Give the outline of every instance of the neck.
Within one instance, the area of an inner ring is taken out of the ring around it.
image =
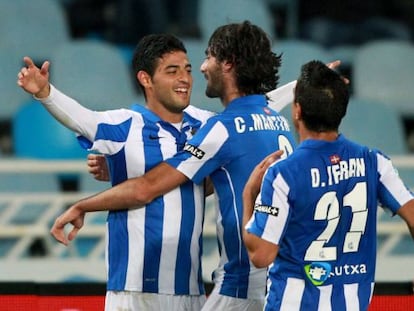
[[[300,141],[303,141],[307,139],[311,139],[329,141],[335,141],[338,137],[338,132],[336,131],[316,132],[307,130],[303,130],[299,132]]]
[[[180,112],[170,111],[160,104],[152,104],[148,101],[146,107],[154,113],[164,121],[171,123],[178,123],[182,121],[183,117],[183,113],[181,110]]]
[[[223,79],[223,90],[224,90],[222,98],[221,96],[221,101],[224,107],[228,107],[226,106],[233,100],[240,97],[247,95],[240,91],[233,76],[233,72],[230,73],[229,72],[227,77]]]

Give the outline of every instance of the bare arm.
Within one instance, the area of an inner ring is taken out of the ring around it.
[[[261,268],[266,267],[272,263],[276,257],[279,249],[278,245],[269,242],[255,235],[250,233],[246,230],[246,226],[252,216],[256,199],[260,191],[262,179],[268,167],[277,159],[281,156],[282,152],[280,150],[265,158],[262,162],[258,164],[251,174],[245,186],[243,193],[243,206],[244,210],[243,215],[243,239],[249,255],[249,258],[256,267]]]
[[[397,213],[406,223],[409,229],[411,235],[414,240],[414,199],[412,199],[402,206],[397,212]]]
[[[122,210],[130,208],[139,208],[150,202],[155,198],[172,190],[188,180],[186,176],[168,164],[163,162],[142,176],[129,179],[122,183],[107,190],[90,197],[81,200],[73,205],[61,215],[57,218],[51,230],[51,234],[60,242],[66,245],[74,238],[83,225],[84,216],[87,212],[100,211],[111,211]],[[65,224],[72,224],[73,228],[66,238],[64,230]]]

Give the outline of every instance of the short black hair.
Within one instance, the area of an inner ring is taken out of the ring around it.
[[[297,81],[295,92],[295,102],[301,106],[302,118],[305,125],[309,130],[318,132],[333,131],[337,131],[339,127],[341,120],[345,116],[349,100],[349,87],[340,74],[329,68],[321,61],[315,60],[309,62],[302,66],[301,73]]]
[[[235,64],[236,78],[238,88],[246,94],[263,94],[276,88],[279,79],[278,72],[281,62],[281,57],[272,52],[272,44],[267,34],[259,27],[250,23],[248,20],[243,22],[224,25],[216,29],[209,39],[207,51],[219,61],[229,61]]]
[[[140,40],[136,46],[133,54],[132,65],[135,77],[140,70],[147,72],[152,78],[158,63],[159,59],[163,57],[164,54],[173,52],[177,51],[181,51],[187,53],[186,49],[182,41],[176,37],[170,34],[151,34],[145,36]],[[141,89],[143,90],[142,86],[140,85]]]

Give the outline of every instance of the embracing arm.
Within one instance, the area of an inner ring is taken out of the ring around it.
[[[272,243],[261,238],[256,235],[249,232],[247,228],[253,214],[255,202],[260,190],[263,177],[268,167],[284,153],[280,150],[265,158],[262,162],[257,165],[251,174],[245,186],[243,193],[243,240],[247,250],[251,262],[258,268],[262,268],[266,267],[272,263],[276,257],[279,249],[278,245]]]
[[[142,176],[129,179],[107,190],[77,202],[57,218],[51,230],[51,234],[60,242],[67,245],[70,240],[74,239],[77,233],[83,225],[83,220],[86,213],[96,211],[112,211],[143,207],[146,204],[150,202],[155,198],[172,190],[188,180],[186,176],[168,164],[163,162]],[[72,224],[73,227],[67,237],[64,230],[65,224]]]
[[[155,198],[164,194],[172,190],[188,180],[186,176],[165,162],[162,162],[142,176],[129,179],[107,190],[77,202],[74,206],[83,212],[87,212],[108,210],[119,210],[131,208],[141,207],[150,202]]]

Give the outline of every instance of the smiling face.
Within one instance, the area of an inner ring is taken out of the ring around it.
[[[175,120],[170,120],[169,116],[176,114],[181,115],[182,111],[189,105],[193,80],[191,72],[191,65],[186,54],[181,51],[175,51],[164,54],[158,61],[154,73],[152,77],[144,71],[140,71],[137,76],[146,91],[148,108],[155,112],[162,118],[167,121],[171,121],[175,122]]]

